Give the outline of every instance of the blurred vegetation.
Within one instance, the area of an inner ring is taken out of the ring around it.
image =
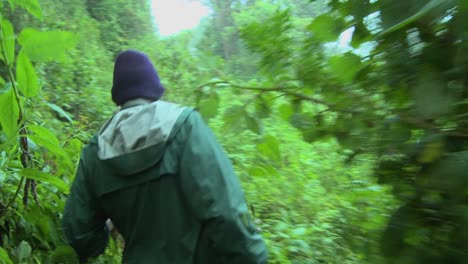
[[[212,12],[197,28],[167,37],[160,37],[152,20],[149,0],[70,0],[65,3],[49,0],[9,0],[0,2],[0,263],[77,263],[72,249],[64,245],[59,220],[82,146],[117,109],[110,100],[113,60],[117,53],[128,48],[144,51],[152,58],[167,89],[166,100],[197,107],[218,136],[232,159],[245,190],[247,200],[269,246],[271,263],[465,263],[468,254],[468,176],[468,115],[468,2],[463,0],[267,0],[205,0]],[[121,251],[119,243],[112,241],[106,253],[92,263],[119,263]]]

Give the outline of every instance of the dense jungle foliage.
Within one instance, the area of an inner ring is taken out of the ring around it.
[[[116,53],[128,48],[144,51],[152,58],[167,89],[165,100],[197,107],[217,135],[232,159],[254,215],[268,244],[271,263],[466,263],[468,258],[468,38],[468,0],[205,0],[213,12],[195,29],[164,38],[158,35],[147,0],[9,0],[0,2],[0,263],[77,263],[73,250],[64,244],[59,222],[82,146],[117,109],[110,99],[113,63]],[[120,242],[112,240],[106,253],[92,263],[119,263],[121,251]]]

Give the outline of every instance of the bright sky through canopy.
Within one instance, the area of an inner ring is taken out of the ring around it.
[[[174,34],[182,30],[191,29],[197,26],[202,18],[211,12],[209,8],[203,5],[200,1],[194,0],[152,0],[152,10],[160,35],[166,36],[169,35]]]

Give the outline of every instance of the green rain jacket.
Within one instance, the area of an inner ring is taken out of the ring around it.
[[[67,241],[75,250],[82,261],[101,254],[107,246],[109,235],[105,222],[110,218],[125,240],[123,262],[131,264],[181,264],[188,263],[207,264],[236,263],[243,264],[267,262],[267,250],[262,238],[251,220],[241,187],[229,159],[211,131],[197,112],[192,109],[163,101],[151,102],[139,99],[128,103],[108,121],[98,135],[94,137],[82,152],[76,175],[65,208],[62,220],[63,232]]]

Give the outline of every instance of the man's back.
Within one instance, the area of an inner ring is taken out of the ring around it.
[[[87,257],[97,255],[89,249],[91,239],[96,244],[94,248],[101,248],[106,242],[106,231],[100,225],[110,217],[125,239],[124,262],[132,263],[266,263],[266,248],[250,219],[242,191],[228,158],[210,130],[198,114],[190,109],[162,101],[152,102],[135,100],[126,104],[104,127],[98,136],[93,139],[84,150],[75,181],[64,215],[64,233],[80,255]],[[82,219],[69,219],[79,214]]]

